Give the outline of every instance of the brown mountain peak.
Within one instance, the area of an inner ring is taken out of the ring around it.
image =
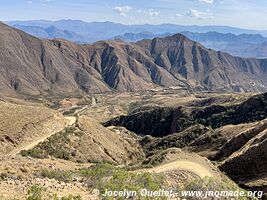
[[[266,76],[267,71],[266,60],[248,59],[244,59],[232,56],[228,54],[207,49],[200,45],[179,34],[163,38],[156,38],[152,40],[143,40],[136,43],[128,43],[120,41],[100,41],[90,45],[80,45],[64,40],[59,39],[51,40],[41,40],[16,29],[0,23],[0,48],[1,52],[0,57],[0,93],[5,94],[19,94],[17,93],[36,95],[45,93],[54,94],[65,93],[75,93],[83,91],[88,93],[109,91],[114,89],[120,91],[127,91],[146,90],[155,87],[169,87],[173,86],[177,87],[205,89],[211,91],[223,90],[230,91],[266,91],[267,85]]]

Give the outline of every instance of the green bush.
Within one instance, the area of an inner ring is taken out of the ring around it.
[[[41,187],[37,185],[33,185],[28,191],[28,195],[27,200],[42,200],[42,193],[44,189]]]
[[[59,198],[58,199],[57,195],[54,195],[53,200],[82,200],[81,196],[80,195],[76,196],[70,195],[65,197]]]
[[[75,196],[71,195],[62,197],[63,198],[59,198],[57,194],[50,194],[46,193],[46,190],[42,187],[37,185],[33,185],[28,191],[28,195],[26,199],[29,200],[82,200],[81,196],[79,195]]]
[[[109,164],[98,164],[86,169],[82,169],[79,171],[80,175],[84,178],[84,182],[86,182],[90,188],[95,188],[99,189],[100,193],[104,193],[105,190],[110,190],[114,191],[125,190],[123,189],[134,191],[138,191],[145,188],[149,190],[157,190],[161,189],[164,184],[164,177],[160,175],[153,174],[147,173],[142,173],[130,172],[126,170],[121,168],[117,168]],[[109,198],[103,198],[106,199],[114,199],[114,197]],[[124,199],[122,198],[116,198],[119,199]],[[141,199],[143,198],[138,198]]]
[[[46,177],[50,179],[55,179],[59,181],[66,182],[71,182],[73,179],[73,172],[69,171],[52,170],[44,169],[43,171],[42,169],[41,175],[44,177]]]
[[[71,151],[67,145],[69,142],[69,136],[70,134],[74,134],[77,132],[77,135],[81,135],[83,134],[81,131],[76,131],[76,127],[67,127],[62,131],[50,137],[45,141],[39,144],[34,148],[29,150],[24,150],[19,153],[23,156],[28,156],[36,158],[48,158],[48,156],[53,156],[56,158],[67,160],[71,160],[72,156],[71,155]]]

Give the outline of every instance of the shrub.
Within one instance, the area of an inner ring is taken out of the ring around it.
[[[52,170],[44,169],[43,171],[42,169],[41,175],[44,177],[46,177],[50,179],[55,179],[59,181],[67,182],[71,182],[73,179],[73,172],[69,171]]]
[[[28,195],[27,200],[42,200],[42,193],[44,189],[41,187],[37,185],[33,185],[28,191]]]
[[[40,186],[36,185],[33,185],[28,191],[28,195],[27,200],[47,200],[45,199],[54,200],[82,200],[81,196],[80,195],[74,196],[72,195],[66,196],[59,198],[57,194],[52,194],[45,193],[45,189]]]
[[[140,173],[130,172],[124,169],[120,168],[116,168],[109,164],[98,164],[94,166],[86,169],[81,169],[79,173],[83,176],[84,180],[88,185],[90,187],[99,189],[100,193],[102,193],[106,190],[113,190],[119,191],[124,189],[134,191],[138,191],[145,188],[149,190],[159,190],[164,184],[164,177],[160,175],[153,174],[147,173]],[[113,199],[114,197],[104,198],[105,199]],[[138,199],[142,199],[141,197]]]

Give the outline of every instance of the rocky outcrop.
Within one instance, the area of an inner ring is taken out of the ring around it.
[[[233,124],[237,124],[253,122],[265,119],[267,116],[267,93],[258,95],[252,97],[242,103],[234,105],[229,106],[221,105],[213,105],[202,108],[197,107],[193,108],[182,107],[174,108],[157,108],[151,109],[147,111],[142,111],[124,116],[120,116],[103,123],[104,126],[123,126],[132,131],[142,135],[151,135],[156,137],[160,137],[168,135],[173,133],[177,133],[182,131],[191,126],[197,124],[201,124],[205,126],[209,126],[215,129],[226,125]]]

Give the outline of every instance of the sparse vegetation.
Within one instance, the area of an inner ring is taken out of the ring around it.
[[[238,105],[228,106],[221,106],[217,105],[208,107],[202,110],[197,110],[193,112],[192,119],[197,122],[207,126],[211,126],[213,128],[217,128],[229,124],[236,124],[252,122],[261,120],[267,117],[267,93],[259,95],[252,97],[246,101]]]
[[[203,135],[205,139],[203,145],[213,144],[216,139],[208,140],[211,137],[219,137],[218,134],[221,134],[222,145],[226,143],[223,126],[221,129],[213,130],[213,128],[219,127],[231,123],[235,120],[244,122],[257,121],[265,117],[266,113],[266,104],[264,95],[255,99],[250,100],[250,103],[240,103],[236,105],[230,103],[226,105],[212,104],[208,103],[200,109],[197,105],[187,106],[182,106],[178,108],[170,107],[148,107],[151,105],[158,105],[151,101],[143,101],[139,96],[128,106],[129,96],[125,95],[125,101],[118,103],[111,98],[113,104],[99,102],[99,104],[85,112],[78,119],[75,127],[69,127],[62,131],[52,136],[34,148],[26,151],[22,151],[20,155],[38,158],[52,158],[56,164],[56,158],[84,163],[86,162],[95,163],[91,167],[82,169],[57,167],[45,168],[39,167],[38,172],[31,173],[31,170],[28,171],[18,170],[24,176],[19,180],[23,180],[26,175],[41,178],[42,181],[51,181],[52,185],[60,182],[68,187],[77,183],[85,183],[80,187],[85,188],[87,185],[89,190],[96,188],[103,192],[106,190],[134,190],[138,191],[142,188],[153,190],[164,188],[166,181],[164,176],[140,172],[132,172],[137,169],[149,167],[153,168],[158,165],[180,157],[178,156],[166,156],[162,150],[169,150],[169,147],[176,147],[183,148],[188,146]],[[132,117],[127,123],[131,124],[135,127],[145,130],[151,129],[159,134],[159,138],[154,138],[150,136],[126,137],[125,131],[125,127],[112,127],[106,128],[99,126],[98,119],[94,122],[87,118],[88,112],[97,117],[104,111],[108,115],[115,115],[127,113],[127,107],[132,111]],[[187,183],[180,189],[187,190],[218,190],[233,190],[240,189],[232,182],[223,182],[217,179],[207,179],[202,180],[196,179]],[[131,158],[140,154],[134,150],[141,146],[133,146],[132,144],[142,138],[149,144],[149,149],[142,145],[146,155],[137,159]],[[36,200],[41,194],[42,200],[46,192],[44,187],[40,189],[35,185],[29,192],[28,196],[29,200]],[[123,149],[134,148],[125,154],[125,160],[121,161],[121,152],[115,148],[121,144]],[[52,200],[77,200],[81,198],[74,196],[59,197],[55,194]],[[6,181],[13,177],[5,174],[0,174],[0,180]],[[179,177],[187,174],[180,173],[169,175],[179,179]],[[116,135],[124,136],[123,140],[115,140]],[[115,164],[126,164],[124,168],[116,167]],[[245,140],[251,140],[252,136],[245,134]],[[108,137],[113,133],[117,133],[110,137],[113,141],[112,146]],[[122,142],[131,140],[135,141],[126,145]],[[235,150],[239,145],[243,147],[242,143],[238,142],[238,145],[233,145]],[[175,133],[164,137],[160,137],[171,132]],[[38,160],[38,162],[47,162],[47,160]],[[32,159],[23,158],[23,160],[36,160]],[[228,137],[233,137],[237,135],[232,134]],[[171,184],[177,184],[172,180]],[[161,101],[168,101],[165,98]],[[100,151],[93,151],[100,148]],[[100,156],[101,151],[105,152]],[[217,135],[213,135],[214,130]],[[97,137],[103,133],[102,137]],[[240,168],[236,168],[240,173]],[[222,130],[220,133],[216,130]],[[102,105],[103,109],[99,109]],[[18,177],[16,173],[14,177]],[[47,179],[55,179],[56,181]],[[78,190],[74,187],[74,191]]]
[[[144,134],[151,135],[156,137],[160,137],[168,135],[173,133],[177,133],[182,131],[193,125],[197,124],[201,124],[205,126],[214,128],[218,128],[225,125],[232,124],[236,124],[253,122],[261,120],[267,117],[267,93],[252,97],[246,101],[240,104],[227,106],[219,105],[212,105],[203,109],[204,108],[191,108],[192,111],[185,112],[183,108],[180,107],[176,108],[170,108],[166,107],[162,108],[155,108],[152,110],[139,112],[134,114],[130,114],[127,116],[120,116],[103,123],[104,126],[123,126],[132,131],[139,134],[144,135]]]
[[[68,160],[72,160],[72,156],[76,153],[68,146],[69,141],[70,143],[70,138],[69,138],[71,135],[78,136],[78,137],[84,134],[83,132],[76,127],[67,127],[62,131],[48,138],[47,141],[41,143],[37,146],[34,148],[29,150],[25,150],[21,151],[21,155],[24,156],[28,156],[36,158],[47,158],[48,156],[52,156],[56,158]]]
[[[46,192],[46,189],[38,185],[33,185],[28,191],[28,195],[26,199],[29,200],[82,200],[81,196],[77,195],[79,196],[70,195],[62,197],[58,197],[58,195],[56,194],[51,194]]]
[[[85,182],[87,183],[89,187],[91,186],[99,189],[102,194],[106,190],[113,190],[120,191],[125,189],[139,192],[137,191],[144,188],[151,190],[158,190],[164,187],[164,177],[161,175],[152,174],[148,173],[140,173],[130,172],[124,169],[120,168],[115,168],[114,166],[107,164],[100,165],[96,165],[90,168],[86,169],[82,169],[80,172],[83,177]],[[103,199],[109,199],[108,197]],[[112,199],[114,198],[109,198]]]
[[[27,200],[42,200],[43,192],[44,188],[41,187],[37,185],[33,185],[28,191],[28,195]]]
[[[64,112],[63,115],[73,115],[76,111],[80,109],[82,107],[76,107],[72,108]]]
[[[50,179],[55,179],[59,181],[66,182],[71,182],[73,179],[73,174],[74,176],[73,172],[69,171],[53,170],[43,169],[41,173],[41,176],[46,177]]]
[[[127,171],[126,169],[116,167],[110,164],[97,164],[89,168],[84,168],[77,171],[65,171],[43,170],[41,173],[42,176],[52,179],[52,178],[57,180],[66,182],[70,182],[74,176],[79,178],[83,183],[87,184],[88,188],[89,189],[93,188],[97,188],[102,194],[106,190],[122,190],[126,189],[129,190],[138,191],[144,188],[151,190],[158,190],[164,187],[165,180],[163,175],[146,173],[139,173]]]
[[[44,107],[38,106],[19,105],[17,104],[2,102],[0,100],[0,111],[1,109],[0,118],[1,124],[0,133],[0,137],[4,137],[10,142],[15,143],[15,141],[11,138],[18,137],[19,139],[23,136],[19,135],[17,136],[15,135],[24,129],[26,129],[27,125],[36,124],[41,121],[53,116],[53,114],[54,114],[52,110]]]

